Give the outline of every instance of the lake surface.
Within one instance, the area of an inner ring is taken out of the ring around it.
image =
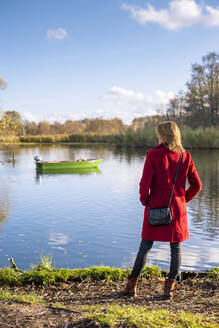
[[[29,269],[31,264],[36,264],[42,254],[52,256],[55,266],[73,268],[97,265],[103,265],[127,268],[132,266],[139,246],[143,217],[143,208],[139,201],[138,187],[142,172],[146,150],[136,151],[124,151],[104,146],[40,145],[38,146],[9,146],[0,148],[0,267],[10,265],[9,258],[13,257],[18,267],[22,269]],[[204,270],[219,265],[219,151],[194,151],[192,155],[203,184],[203,190],[187,206],[190,236],[189,240],[183,243],[182,270]],[[99,171],[88,174],[50,174],[36,175],[34,155],[41,155],[44,160],[73,160],[81,157],[92,158],[103,158],[103,162],[99,166]],[[147,264],[156,265],[163,269],[169,269],[169,243],[163,243],[155,242],[148,259]],[[6,161],[12,158],[13,152],[16,160],[14,164]]]

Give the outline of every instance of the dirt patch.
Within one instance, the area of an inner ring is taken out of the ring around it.
[[[149,310],[160,309],[166,309],[174,312],[181,310],[198,313],[217,320],[216,315],[218,309],[219,283],[208,279],[188,279],[176,285],[174,299],[170,301],[163,300],[162,296],[163,290],[163,281],[156,279],[141,279],[138,285],[138,296],[135,298],[121,297],[120,291],[124,288],[125,282],[109,282],[89,280],[81,282],[51,286],[38,287],[34,286],[22,288],[8,288],[11,292],[18,293],[22,292],[29,293],[33,293],[37,296],[43,297],[46,305],[35,305],[21,304],[9,302],[0,302],[0,327],[3,328],[11,327],[16,328],[34,328],[55,327],[60,328],[83,327],[95,327],[95,325],[87,320],[86,315],[80,307],[84,305],[107,304],[112,304],[142,306]]]

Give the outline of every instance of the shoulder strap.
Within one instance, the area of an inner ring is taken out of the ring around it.
[[[169,208],[172,198],[174,189],[175,187],[177,176],[179,169],[182,157],[182,153],[181,151],[180,158],[179,159],[177,168],[175,177],[173,186],[170,197],[168,207]]]

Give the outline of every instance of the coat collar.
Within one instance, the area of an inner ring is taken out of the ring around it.
[[[165,145],[163,144],[165,143],[161,143],[155,147],[155,149],[164,148],[166,149]]]

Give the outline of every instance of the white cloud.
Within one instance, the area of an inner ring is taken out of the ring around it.
[[[57,122],[63,123],[67,121],[65,120],[79,120],[87,118],[90,115],[82,112],[80,113],[79,113],[59,112],[55,112],[51,114],[47,113],[44,113],[42,120],[45,120],[50,123]]]
[[[141,93],[128,89],[122,88],[117,86],[113,86],[104,96],[102,99],[102,104],[96,111],[96,116],[105,118],[109,119],[115,117],[122,119],[126,124],[130,124],[134,118],[143,116],[156,114],[158,109],[164,108],[167,104],[172,97],[173,99],[174,93],[172,92],[164,92],[160,90],[156,90],[151,94]]]
[[[206,25],[211,26],[218,26],[219,24],[219,9],[215,9],[209,6],[206,6],[206,11],[207,11],[209,15],[206,18]]]
[[[59,28],[57,29],[51,30],[53,29],[51,29],[47,31],[47,38],[50,39],[62,40],[66,38],[68,34],[66,30],[63,28]]]
[[[157,90],[152,93],[152,94],[145,96],[146,103],[157,106],[162,105],[166,105],[169,101],[170,99],[174,97],[174,93],[172,92],[164,92],[160,90]]]
[[[169,8],[157,10],[151,5],[147,3],[146,8],[139,7],[141,6],[128,5],[125,3],[122,4],[122,8],[130,12],[132,18],[140,24],[144,25],[149,22],[156,23],[170,30],[175,30],[199,24],[199,25],[210,26],[219,26],[219,7],[215,8],[204,4],[200,5],[194,0],[173,0],[169,2]]]
[[[65,245],[69,243],[70,242],[70,238],[66,235],[62,233],[50,233],[48,244],[52,246],[56,246]]]
[[[21,112],[22,119],[30,121],[35,121],[36,123],[37,119],[36,116],[35,116],[30,112],[23,112],[22,114]]]
[[[87,118],[96,118],[111,119],[116,117],[121,119],[126,124],[130,124],[134,118],[150,115],[157,114],[157,110],[164,109],[170,99],[174,97],[174,92],[165,92],[160,90],[156,90],[150,94],[135,91],[117,86],[112,86],[100,99],[99,106],[92,111],[74,112],[65,111],[63,107],[63,112],[45,112],[42,114],[38,113],[36,117],[30,112],[21,112],[22,118],[30,121],[34,121],[38,122],[44,120],[52,124],[55,121],[63,123],[67,120],[81,120]]]
[[[106,99],[111,99],[115,101],[135,101],[140,102],[144,101],[144,95],[141,93],[137,93],[132,90],[125,89],[117,86],[113,86],[104,97]]]

